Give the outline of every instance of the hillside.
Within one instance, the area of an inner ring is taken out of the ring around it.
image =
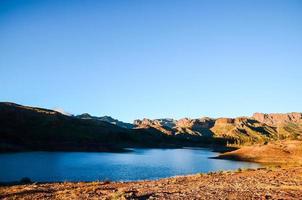
[[[169,120],[168,126],[166,119],[157,119],[153,120],[147,119],[139,120],[135,120],[134,124],[136,128],[148,128],[152,127],[168,135],[181,136],[198,136],[206,138],[220,139],[226,141],[230,145],[236,145],[234,146],[257,144],[265,143],[270,141],[286,139],[296,139],[300,140],[302,137],[302,113],[274,114],[264,114],[256,113],[252,117],[222,118],[214,119],[206,117],[198,119],[193,119],[185,118],[178,120]]]
[[[139,120],[135,120],[133,124],[125,123],[107,116],[103,117],[97,117],[86,114],[75,116],[65,115],[59,112],[52,110],[19,105],[14,103],[2,102],[0,105],[0,151],[46,150],[109,151],[121,150],[128,147],[170,147],[193,146],[208,146],[217,145],[238,147],[243,145],[264,144],[271,141],[281,140],[285,139],[298,140],[302,139],[302,113],[274,114],[264,114],[256,113],[253,117],[221,118],[216,119],[205,117],[197,119],[184,118],[179,120],[169,119],[159,119],[153,120],[147,119]]]
[[[218,156],[217,158],[238,160],[270,164],[302,165],[302,141],[294,141],[288,140],[286,141],[276,141],[263,145],[260,144],[251,146],[244,146],[237,150],[229,152],[224,153]]]
[[[210,128],[214,125],[215,120],[210,118],[192,119],[186,118],[184,118],[179,120],[167,119],[161,119],[149,120],[151,119],[135,120],[134,123],[135,127],[138,128],[148,128],[152,127],[164,133],[169,135],[180,136],[195,136],[212,137],[212,134],[213,135],[209,129]]]
[[[187,141],[175,140],[160,132],[153,129],[134,129],[136,130],[122,128],[118,126],[101,120],[89,119],[89,120],[71,116],[64,115],[59,112],[53,110],[24,106],[12,103],[0,103],[0,151],[48,150],[79,151],[119,151],[126,147],[146,147],[177,146]]]

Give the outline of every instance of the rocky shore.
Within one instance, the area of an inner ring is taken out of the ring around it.
[[[240,169],[236,171],[228,171],[175,177],[153,181],[123,182],[103,182],[55,183],[33,184],[9,186],[0,186],[0,199],[109,199],[196,199],[301,199],[302,195],[302,166],[291,167],[282,167],[251,169]]]

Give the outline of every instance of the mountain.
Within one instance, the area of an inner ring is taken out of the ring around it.
[[[0,152],[11,151],[45,150],[50,151],[119,151],[127,147],[153,147],[176,146],[187,143],[180,139],[172,138],[154,129],[127,129],[101,120],[93,119],[82,119],[78,117],[68,116],[56,111],[47,109],[24,106],[3,101],[0,105]]]
[[[170,119],[158,119],[152,120],[144,118],[143,120],[135,120],[134,123],[134,127],[137,128],[145,129],[148,128],[153,128],[168,135],[174,135],[172,127],[173,128],[175,124],[174,120]]]
[[[264,144],[270,141],[291,139],[296,140],[302,140],[302,113],[272,114],[255,113],[252,117],[222,118],[215,119],[206,117],[195,119],[185,118],[177,120],[168,118],[151,120],[152,119],[135,120],[133,124],[125,123],[107,116],[101,117],[92,116],[86,113],[78,116],[66,115],[54,110],[25,106],[7,102],[0,102],[0,151],[13,151],[40,150],[55,151],[59,150],[68,151],[115,151],[133,147],[169,147],[192,146],[207,146],[216,145],[238,146],[256,144]]]
[[[179,120],[167,119],[157,119],[153,120],[147,119],[146,118],[142,120],[136,120],[135,119],[134,124],[136,128],[147,128],[152,127],[166,134],[171,135],[178,136],[176,135],[193,136],[198,136],[211,137],[212,133],[208,130],[213,126],[214,120],[210,118],[193,119],[185,118]]]
[[[118,126],[124,128],[131,129],[135,126],[132,124],[123,122],[113,118],[109,116],[105,116],[101,117],[91,116],[91,115],[87,113],[83,113],[85,114],[77,115],[76,117],[81,119],[85,119],[96,120],[107,122]]]
[[[302,113],[271,114],[255,113],[252,117],[222,118],[215,119],[204,117],[206,118],[195,119],[185,118],[178,120],[169,119],[169,126],[166,125],[166,120],[162,119],[161,120],[157,119],[153,120],[147,119],[139,120],[135,120],[134,124],[136,128],[154,128],[164,133],[165,134],[177,136],[181,135],[184,136],[200,136],[200,137],[226,140],[229,144],[238,145],[245,145],[259,143],[265,143],[272,140],[289,139],[302,139]]]

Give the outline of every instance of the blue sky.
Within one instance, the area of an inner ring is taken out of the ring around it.
[[[226,116],[232,117],[250,115],[254,112],[281,112],[302,111],[302,0],[249,0],[243,1],[203,0],[130,0],[87,1],[39,0],[0,0],[0,101],[10,101],[22,104],[50,108],[61,108],[73,114],[88,112],[96,116],[108,115],[129,122],[137,118],[188,117],[195,118],[203,116],[217,117]]]

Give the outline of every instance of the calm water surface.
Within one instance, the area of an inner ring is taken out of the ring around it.
[[[0,182],[16,181],[24,177],[29,177],[33,181],[80,181],[111,180],[127,181],[131,180],[154,179],[179,175],[183,175],[204,172],[242,168],[255,168],[260,166],[254,163],[213,159],[208,159],[218,154],[205,149],[134,149],[134,152],[120,153],[68,152],[37,152],[15,153],[0,154]]]

